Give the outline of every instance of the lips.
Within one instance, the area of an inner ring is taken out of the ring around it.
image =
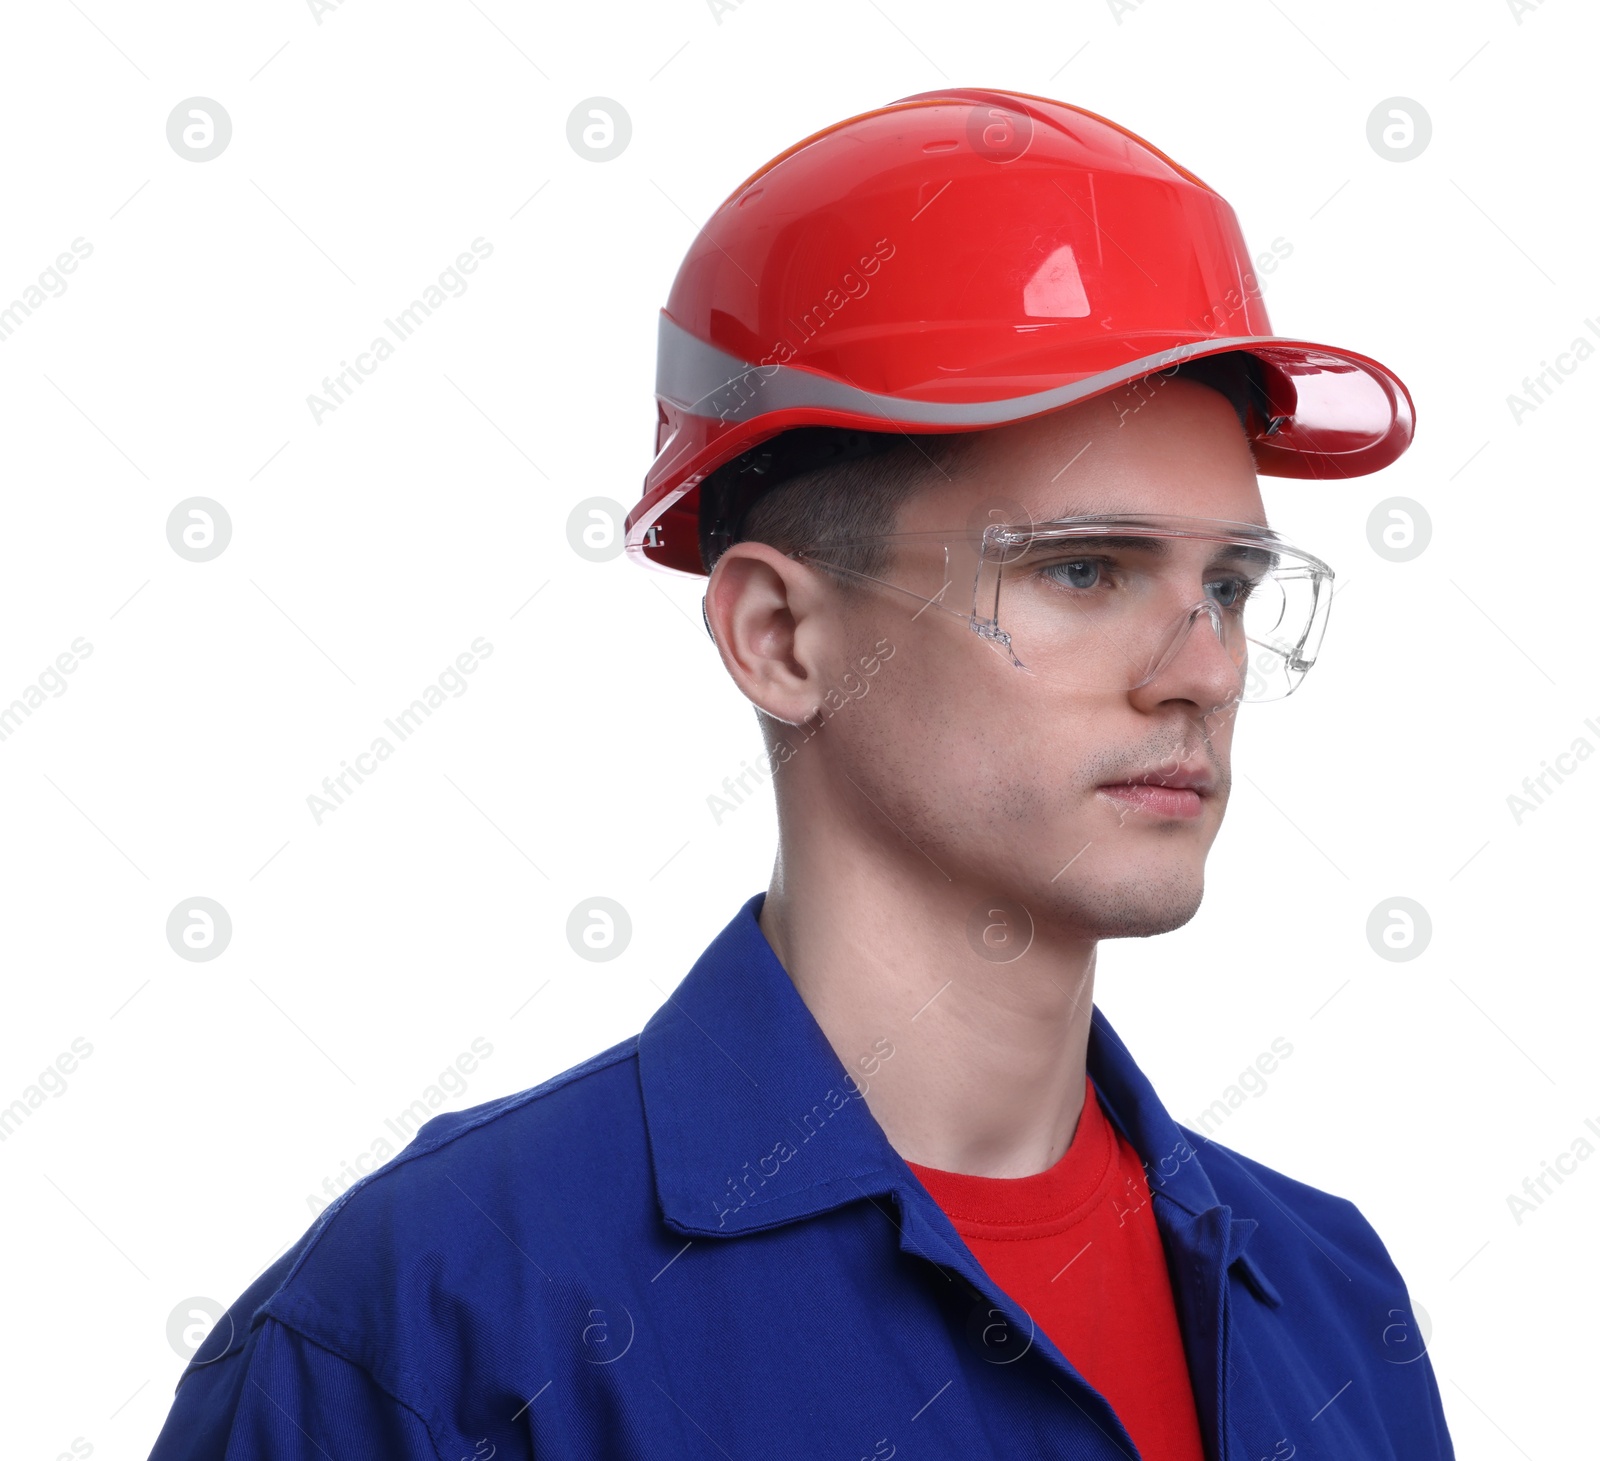
[[[1169,772],[1149,773],[1135,780],[1102,784],[1097,790],[1118,801],[1158,816],[1189,818],[1199,815],[1203,799],[1213,794],[1214,785],[1210,774],[1204,767],[1181,767]]]
[[[1184,787],[1172,787],[1155,784],[1122,784],[1104,785],[1098,789],[1109,797],[1153,815],[1175,818],[1191,818],[1199,816],[1202,807],[1202,795],[1199,791]]]

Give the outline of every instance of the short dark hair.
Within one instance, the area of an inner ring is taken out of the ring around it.
[[[789,552],[826,542],[880,536],[894,531],[899,506],[922,485],[944,476],[973,432],[925,434],[882,433],[823,427],[790,429],[731,462],[701,485],[701,554],[708,572],[723,549],[738,541],[758,541]],[[887,551],[872,543],[828,554],[830,563],[872,576],[886,567]]]
[[[880,536],[894,531],[900,506],[922,486],[945,475],[979,432],[933,433],[874,432],[832,427],[794,427],[755,446],[711,473],[700,485],[699,527],[702,562],[708,574],[726,548],[739,541],[760,541],[788,553],[828,541]],[[1160,376],[1167,379],[1182,376],[1221,392],[1231,403],[1246,430],[1251,407],[1264,399],[1254,358],[1239,351],[1183,362]],[[830,562],[856,573],[876,576],[886,568],[887,550],[879,543],[829,553]]]

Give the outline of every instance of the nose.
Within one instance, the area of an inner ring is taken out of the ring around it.
[[[1214,600],[1206,599],[1187,608],[1175,621],[1153,655],[1148,672],[1129,691],[1141,710],[1174,699],[1188,700],[1206,712],[1225,709],[1239,700],[1244,684],[1244,665],[1226,643],[1222,613]]]

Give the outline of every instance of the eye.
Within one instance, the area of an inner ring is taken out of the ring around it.
[[[1104,560],[1097,558],[1080,558],[1061,561],[1047,565],[1040,570],[1043,575],[1066,587],[1083,590],[1091,589],[1099,583],[1106,566]]]
[[[1207,591],[1223,608],[1237,608],[1242,606],[1249,597],[1255,586],[1254,580],[1240,577],[1212,581],[1206,585]]]

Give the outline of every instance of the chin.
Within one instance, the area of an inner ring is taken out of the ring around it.
[[[1144,938],[1171,932],[1186,925],[1196,914],[1199,904],[1197,900],[1185,906],[1171,906],[1160,909],[1132,906],[1116,910],[1109,919],[1102,919],[1096,930],[1097,938]]]
[[[1042,896],[1047,918],[1080,935],[1099,939],[1152,937],[1179,929],[1195,918],[1203,898],[1203,881],[1199,876],[1155,877],[1140,875],[1110,882],[1049,887]]]

